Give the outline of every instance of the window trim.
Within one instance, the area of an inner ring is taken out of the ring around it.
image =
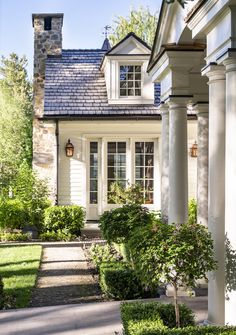
[[[118,99],[123,100],[135,100],[137,101],[142,100],[143,96],[143,82],[144,78],[143,73],[143,66],[144,62],[136,61],[128,60],[130,61],[126,61],[118,62],[118,80],[117,91]],[[123,66],[140,66],[141,68],[141,81],[140,79],[141,84],[140,88],[141,92],[141,95],[132,95],[122,96],[120,93],[120,67]]]

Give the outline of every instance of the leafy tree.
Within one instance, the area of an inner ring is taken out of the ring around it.
[[[109,36],[110,42],[114,45],[124,38],[129,32],[133,32],[139,37],[147,43],[148,45],[152,46],[154,40],[158,17],[157,13],[151,14],[149,8],[145,8],[141,6],[139,9],[135,10],[136,9],[131,9],[128,17],[117,16],[112,25],[113,33]]]
[[[4,190],[8,193],[10,185],[14,179],[20,164],[25,159],[29,166],[31,165],[32,155],[32,117],[33,113],[32,98],[32,88],[27,76],[26,68],[27,64],[25,57],[20,58],[14,53],[7,58],[2,57],[0,67],[0,131],[1,135],[0,140],[0,191],[3,195]]]
[[[134,267],[143,283],[151,287],[154,287],[161,283],[168,283],[172,284],[174,291],[174,301],[176,317],[176,326],[180,327],[179,308],[177,297],[178,290],[180,286],[193,287],[196,285],[196,280],[203,278],[207,280],[206,275],[207,271],[212,271],[216,269],[216,263],[213,252],[213,242],[210,234],[204,226],[195,223],[191,224],[188,223],[180,225],[171,225],[165,224],[160,221],[156,221],[151,225],[140,227],[132,235],[128,243],[132,256]]]
[[[36,226],[40,231],[44,216],[44,210],[51,205],[50,201],[48,199],[49,194],[47,185],[46,181],[39,179],[34,171],[28,165],[25,160],[20,166],[13,184],[12,185],[12,194],[14,198],[19,200],[27,211],[29,218],[29,224]]]

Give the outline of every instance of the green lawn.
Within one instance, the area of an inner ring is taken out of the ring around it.
[[[38,245],[20,246],[8,246],[0,245],[0,273],[3,278],[4,288],[4,292],[6,297],[6,301],[5,308],[18,308],[27,307],[29,303],[31,295],[32,289],[34,287],[40,262],[42,247]]]

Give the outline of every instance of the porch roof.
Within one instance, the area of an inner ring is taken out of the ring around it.
[[[157,106],[159,104],[160,88],[158,84],[155,84],[155,104],[145,105],[146,104],[130,105],[109,105],[108,100],[104,75],[99,69],[103,57],[106,52],[100,49],[95,49],[83,50],[62,50],[62,56],[58,57],[49,56],[46,61],[45,86],[44,113],[44,117],[83,117],[129,117],[147,116],[156,118],[160,116]]]

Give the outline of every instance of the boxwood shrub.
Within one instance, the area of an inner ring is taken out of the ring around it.
[[[124,330],[124,335],[207,335],[211,334],[220,335],[236,335],[236,327],[227,327],[205,326],[204,327],[194,326],[194,316],[192,311],[184,304],[180,304],[180,318],[181,328],[175,328],[175,317],[174,306],[171,304],[167,304],[156,302],[148,302],[146,303],[138,302],[132,303],[123,303],[121,306],[121,317]]]
[[[9,200],[0,200],[0,229],[5,230],[21,229],[28,223],[29,219],[28,213],[27,211],[24,207],[21,201],[20,201],[16,199],[11,199]]]
[[[140,297],[142,293],[142,286],[135,273],[133,269],[131,269],[129,265],[125,263],[119,262],[108,262],[100,264],[99,273],[99,280],[100,286],[104,294],[109,298],[119,300],[132,299]]]
[[[79,236],[81,228],[84,226],[85,220],[85,212],[84,208],[80,206],[73,205],[71,206],[56,206],[50,207],[45,210],[44,217],[44,231],[53,232],[61,231],[65,234],[67,233],[73,235]]]
[[[157,302],[149,302],[147,303],[137,302],[134,303],[123,303],[121,306],[121,316],[124,329],[126,335],[143,335],[143,331],[147,331],[152,332],[149,334],[153,334],[161,329],[171,328],[175,327],[175,312],[173,304],[164,304]],[[180,304],[180,321],[181,327],[187,326],[194,325],[194,315],[192,311],[184,304]]]
[[[124,335],[160,335],[216,335],[236,335],[236,328],[231,327],[203,326],[200,327],[198,326],[193,327],[177,328],[170,329],[166,328],[156,327],[154,321],[148,321],[150,322],[144,321],[142,320],[141,322],[135,323],[131,326],[130,327],[130,332],[124,333]]]

